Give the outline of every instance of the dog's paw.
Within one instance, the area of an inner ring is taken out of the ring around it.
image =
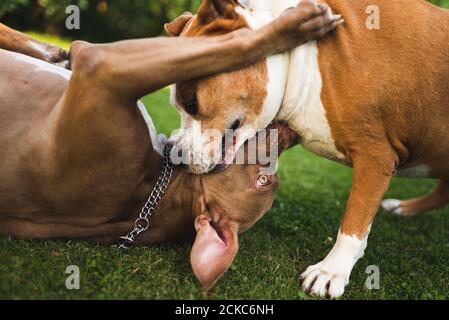
[[[381,205],[382,209],[388,212],[398,216],[406,216],[410,215],[410,213],[405,211],[402,205],[402,201],[400,200],[392,199],[383,200]]]
[[[56,46],[49,45],[46,50],[46,55],[45,60],[50,63],[66,69],[70,68],[69,67],[69,55],[67,51],[63,49]]]
[[[306,271],[301,276],[303,290],[308,294],[314,296],[331,298],[332,299],[336,299],[340,297],[344,294],[345,288],[349,281],[349,277],[345,274],[339,273],[327,266],[325,262],[323,261],[315,265],[308,267]]]

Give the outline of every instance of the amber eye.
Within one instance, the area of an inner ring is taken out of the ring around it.
[[[269,177],[266,175],[261,175],[260,177],[259,175],[258,181],[258,185],[261,186],[265,186],[269,184],[270,182]]]

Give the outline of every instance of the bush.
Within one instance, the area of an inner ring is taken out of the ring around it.
[[[135,0],[131,1],[127,0],[0,0],[0,21],[20,30],[31,30],[79,39],[98,42],[104,42],[122,39],[155,36],[160,35],[164,23],[173,19],[181,12],[195,10],[201,0]],[[81,30],[66,30],[65,25],[66,16],[66,7],[73,4],[79,6],[81,13]]]

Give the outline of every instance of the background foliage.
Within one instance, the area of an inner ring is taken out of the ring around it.
[[[159,35],[163,29],[163,24],[173,19],[185,11],[194,11],[197,7],[201,0],[73,0],[0,0],[0,21],[20,30],[30,30],[72,38],[96,42],[105,42],[123,39],[155,36]],[[65,20],[67,16],[65,12],[66,7],[71,4],[78,5],[81,11],[81,30],[70,31],[65,28]],[[437,5],[449,7],[449,0],[429,0]]]
[[[159,35],[163,29],[163,24],[175,18],[184,11],[194,11],[201,0],[92,0],[0,0],[0,21],[19,30],[30,30],[84,40],[99,42],[104,42],[130,38],[146,37]],[[66,16],[65,9],[72,4],[79,6],[81,13],[81,30],[66,30],[65,25]]]

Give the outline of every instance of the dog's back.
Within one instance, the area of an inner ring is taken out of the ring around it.
[[[16,206],[17,202],[31,203],[31,199],[34,195],[30,181],[35,181],[32,174],[45,172],[46,165],[42,160],[45,156],[45,145],[49,137],[45,135],[44,127],[47,123],[48,116],[56,105],[65,90],[70,72],[44,62],[18,54],[6,51],[0,51],[0,148],[2,155],[0,159],[0,212],[3,217],[12,211],[16,216],[20,216],[22,209],[28,212],[30,208],[26,206]]]
[[[414,157],[427,156],[426,163],[437,163],[441,157],[449,156],[449,147],[439,142],[446,141],[448,132],[449,114],[449,10],[439,8],[425,1],[417,0],[376,1],[374,7],[369,0],[344,1],[340,0],[327,0],[335,12],[343,14],[346,24],[332,36],[318,43],[319,65],[323,84],[321,97],[336,145],[345,150],[358,139],[371,138],[378,139],[382,136],[388,136],[395,148],[400,152],[409,146],[413,153],[399,155],[413,163]]]

